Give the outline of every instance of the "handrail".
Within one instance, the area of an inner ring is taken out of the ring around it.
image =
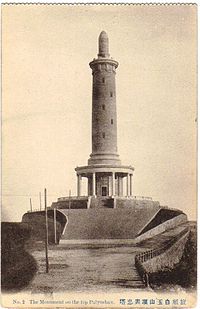
[[[148,250],[138,254],[135,256],[135,260],[137,260],[143,263],[144,262],[153,258],[154,257],[159,255],[163,253],[173,245],[178,239],[189,231],[189,229],[187,226],[185,229],[176,236],[168,241],[163,247],[155,249]]]

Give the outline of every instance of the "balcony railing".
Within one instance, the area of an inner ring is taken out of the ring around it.
[[[128,196],[128,198],[140,200],[152,200],[152,197],[144,196]]]
[[[75,199],[79,200],[83,199],[87,199],[89,197],[87,196],[69,196],[71,197],[67,196],[69,197],[61,197],[56,200],[59,201],[70,201],[68,200],[73,199],[74,200]]]
[[[127,198],[139,200],[152,200],[152,197],[142,196],[116,196],[118,195],[114,196],[115,197],[124,199]],[[75,196],[61,197],[56,200],[59,201],[68,201],[70,199],[78,199],[76,200],[85,199],[89,197],[90,196],[84,195],[86,196]],[[113,196],[107,196],[111,198]],[[105,197],[106,199],[106,196]]]

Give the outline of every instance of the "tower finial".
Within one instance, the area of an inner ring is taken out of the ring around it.
[[[109,42],[107,33],[104,31],[102,31],[99,36],[99,51],[98,55],[99,57],[108,58],[110,56],[109,53]]]

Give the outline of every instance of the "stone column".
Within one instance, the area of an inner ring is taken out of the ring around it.
[[[123,196],[123,177],[120,177],[120,195]]]
[[[126,181],[126,194],[128,198],[129,195],[129,174],[127,174]]]
[[[118,190],[117,195],[120,196],[121,195],[120,190],[120,176],[117,176],[117,186]]]
[[[78,197],[81,196],[81,175],[78,175],[77,173],[77,195]]]
[[[112,172],[112,196],[115,196],[115,172]]]
[[[91,194],[91,180],[89,176],[88,177],[88,196],[92,195]]]
[[[118,194],[119,196],[123,196],[123,179],[120,175],[118,178]]]
[[[130,196],[132,196],[133,192],[133,186],[132,188],[133,184],[133,180],[132,182],[133,178],[133,174],[130,174]]]
[[[92,195],[95,196],[96,196],[96,175],[94,171],[93,175],[92,188]]]

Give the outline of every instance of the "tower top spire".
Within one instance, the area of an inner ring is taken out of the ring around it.
[[[98,57],[109,58],[110,54],[109,56],[109,41],[107,33],[104,31],[102,31],[99,36],[99,50]]]

